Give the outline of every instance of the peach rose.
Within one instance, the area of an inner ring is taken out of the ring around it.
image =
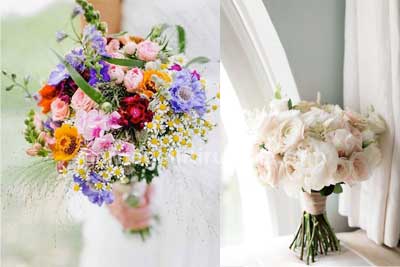
[[[68,117],[70,112],[68,104],[59,98],[56,98],[51,104],[52,119],[55,121],[61,121]]]
[[[73,109],[77,111],[80,110],[88,111],[94,108],[96,104],[90,97],[88,97],[79,87],[72,97],[71,101],[71,105]]]
[[[123,69],[122,68],[115,65],[111,65],[108,71],[108,75],[109,74],[112,81],[115,81],[116,84],[121,84],[124,80],[124,76],[125,74]]]
[[[133,68],[127,72],[124,78],[124,84],[128,92],[133,93],[139,88],[139,86],[143,79],[143,72],[138,68]]]
[[[158,44],[148,40],[144,40],[146,41],[140,42],[137,46],[137,55],[140,60],[149,61],[154,61],[157,57],[158,54],[160,50],[160,48]]]

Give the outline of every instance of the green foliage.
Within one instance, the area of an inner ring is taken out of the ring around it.
[[[25,131],[24,132],[25,139],[28,143],[32,144],[36,143],[36,141],[38,138],[39,134],[36,129],[34,123],[34,116],[35,114],[33,110],[31,110],[27,115],[27,117],[24,122],[26,127]]]
[[[97,86],[101,92],[102,92],[104,101],[111,103],[112,107],[112,110],[116,110],[119,105],[120,100],[125,97],[128,96],[128,92],[127,92],[125,87],[121,85],[116,84],[112,82],[110,83],[99,83]]]
[[[185,52],[186,44],[186,36],[185,31],[183,27],[179,25],[176,25],[176,29],[178,34],[178,49],[179,53],[183,53]]]
[[[76,0],[76,3],[81,6],[84,12],[84,17],[88,24],[91,24],[96,26],[96,28],[104,34],[107,32],[107,25],[105,22],[101,22],[100,19],[100,15],[99,11],[95,10],[92,4],[89,3],[85,0]]]
[[[148,184],[151,183],[152,180],[159,175],[158,169],[158,165],[157,165],[152,169],[145,168],[140,165],[135,165],[134,167],[135,171],[135,175],[136,175],[139,181],[145,180]]]
[[[128,59],[124,58],[124,59],[117,58],[103,57],[102,59],[107,62],[115,65],[132,67],[136,67],[143,68],[145,64],[145,62],[141,60],[135,59]]]
[[[336,194],[339,194],[343,192],[343,189],[340,183],[337,183],[334,187],[334,191],[332,191]]]
[[[184,68],[188,68],[190,65],[195,64],[205,64],[209,62],[210,61],[207,57],[199,56],[200,57],[196,57],[192,59],[183,66]]]
[[[279,100],[282,99],[281,92],[281,88],[279,84],[278,86],[277,84],[276,89],[274,93],[274,98]]]
[[[290,98],[288,101],[288,109],[290,110],[294,109],[293,108],[292,100]]]
[[[28,87],[30,80],[30,75],[26,75],[26,76],[22,78],[22,81],[18,81],[17,77],[18,76],[14,73],[9,74],[7,71],[3,70],[1,71],[4,76],[12,82],[10,85],[6,86],[5,90],[7,91],[11,91],[14,88],[18,87],[22,89],[25,93],[26,94],[25,97],[33,99]]]
[[[335,185],[328,185],[330,186],[326,186],[319,191],[322,196],[328,196],[333,193],[334,189],[335,189]]]

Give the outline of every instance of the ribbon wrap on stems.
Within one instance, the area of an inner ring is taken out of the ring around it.
[[[321,195],[318,191],[317,193],[313,192],[311,193],[303,192],[302,195],[302,206],[304,211],[308,213],[313,215],[317,215],[322,214],[326,212],[326,203],[327,197]]]

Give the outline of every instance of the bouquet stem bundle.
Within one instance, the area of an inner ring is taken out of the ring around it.
[[[319,211],[315,212],[315,209],[310,211],[308,208],[305,208],[300,225],[297,231],[294,239],[289,247],[289,248],[295,251],[300,248],[300,259],[305,260],[308,265],[310,262],[315,262],[315,258],[318,254],[326,256],[329,251],[334,252],[340,250],[340,244],[328,221],[325,210],[325,203],[323,203],[323,212]],[[309,195],[307,200],[314,200],[311,204],[315,206],[319,204],[315,202],[315,198],[319,193],[311,193],[313,194],[304,193]],[[326,203],[326,197],[322,197],[322,201]]]

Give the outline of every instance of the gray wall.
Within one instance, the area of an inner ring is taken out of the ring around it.
[[[263,0],[268,10],[270,16],[279,36],[288,58],[289,63],[298,87],[300,95],[304,100],[314,100],[318,91],[321,92],[322,100],[328,102],[333,103],[342,104],[342,79],[344,44],[344,30],[345,0]]]
[[[284,48],[300,94],[301,98],[305,100],[314,100],[318,91],[320,91],[323,102],[335,103],[342,105],[343,101],[342,79],[344,48],[344,34],[345,0],[263,0],[267,8],[272,21],[276,29]],[[337,231],[344,231],[349,230],[346,218],[338,215],[338,199],[336,195],[332,195],[329,199],[328,204],[328,215],[334,227]]]

